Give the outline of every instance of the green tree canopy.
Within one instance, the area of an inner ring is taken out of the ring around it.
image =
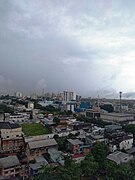
[[[96,162],[98,162],[99,166],[99,168],[104,169],[105,169],[107,164],[107,160],[106,155],[107,157],[107,151],[106,147],[103,143],[99,142],[98,142],[94,144],[92,150],[92,154]]]

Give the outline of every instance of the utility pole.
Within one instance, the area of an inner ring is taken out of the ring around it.
[[[122,92],[121,91],[119,92],[120,98],[120,114],[122,110],[121,104]]]

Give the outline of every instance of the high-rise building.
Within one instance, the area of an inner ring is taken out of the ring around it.
[[[76,100],[76,93],[75,92],[65,91],[63,93],[63,100],[66,101]]]
[[[14,93],[15,97],[20,98],[24,97],[23,96],[21,92],[15,92],[15,95]]]
[[[37,99],[37,95],[38,94],[34,93],[31,95],[31,99],[37,100],[35,99]]]

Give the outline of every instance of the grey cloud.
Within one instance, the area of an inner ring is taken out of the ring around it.
[[[89,95],[89,93],[95,91],[95,94],[101,90],[101,95],[112,96],[116,93],[112,89],[118,89],[118,87],[114,85],[114,81],[117,81],[117,76],[122,68],[127,62],[124,62],[121,68],[119,66],[120,63],[112,68],[110,63],[106,64],[113,58],[121,58],[122,54],[121,54],[126,48],[125,43],[123,46],[123,35],[125,38],[125,34],[122,35],[117,32],[127,25],[126,24],[131,16],[130,14],[127,19],[121,7],[122,1],[118,3],[113,1],[107,0],[99,2],[98,0],[88,0],[80,1],[65,0],[61,1],[55,0],[38,0],[24,0],[20,1],[16,0],[0,0],[0,7],[0,74],[7,79],[12,79],[12,83],[7,85],[2,85],[0,88],[0,92],[13,92],[18,90],[27,94],[44,88],[48,91],[60,91],[66,89],[74,90],[81,94],[85,94]],[[129,46],[127,49],[134,50],[134,44],[131,45],[131,37],[129,33],[134,31],[134,25],[131,29],[127,29],[125,41],[126,40]],[[109,92],[106,92],[107,86],[110,88]],[[130,1],[128,6],[130,7],[133,1]],[[123,16],[126,23],[124,24],[122,20]],[[133,19],[128,23],[133,23],[134,19]],[[132,34],[132,39],[134,38],[134,34]],[[117,40],[118,44],[114,42]]]
[[[123,97],[126,98],[135,98],[135,92],[126,92],[128,93],[123,93]]]

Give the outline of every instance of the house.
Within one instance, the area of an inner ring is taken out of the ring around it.
[[[127,136],[123,136],[118,139],[118,142],[116,138],[116,141],[118,144],[120,150],[125,149],[126,150],[132,148],[133,144],[133,136],[131,136],[125,135]]]
[[[122,132],[122,126],[118,125],[106,125],[105,128],[105,132],[108,133],[115,133]]]
[[[127,150],[132,148],[133,146],[133,136],[129,135],[131,136],[127,135],[122,135],[124,136],[114,137],[113,138],[111,141],[109,141],[108,145],[109,143],[109,148],[110,152],[113,152],[117,150],[117,149],[122,150],[122,149]]]
[[[39,174],[39,170],[43,167],[41,166],[45,166],[49,164],[48,163],[46,159],[41,155],[41,156],[36,157],[35,159],[35,163],[30,163],[29,166],[29,176],[35,176]]]
[[[76,163],[79,163],[84,160],[86,156],[83,154],[76,154],[74,155],[73,156],[73,161],[74,159]]]
[[[39,121],[45,126],[54,126],[56,124],[53,122],[53,118],[44,118]]]
[[[132,159],[133,161],[133,155],[132,155],[125,153],[124,153],[120,151],[117,151],[113,153],[108,155],[107,158],[107,159],[112,161],[116,163],[116,164],[127,163],[131,161]]]
[[[62,152],[61,152],[54,148],[49,148],[48,150],[48,154],[49,154],[53,162],[58,163],[62,165],[64,165],[64,157],[62,156]]]
[[[99,128],[101,127],[94,126],[91,131],[91,133],[86,133],[89,135],[87,135],[85,140],[86,144],[88,144],[93,145],[91,144],[98,142],[96,141],[102,142],[106,142],[106,139],[104,137],[104,133],[105,129],[103,128]]]
[[[20,170],[20,163],[17,157],[18,156],[7,156],[9,157],[1,158],[0,159],[0,179],[7,179],[14,176],[15,177],[19,176]]]
[[[56,141],[54,140],[56,139],[45,139],[43,140],[36,140],[28,142],[26,146],[26,154],[28,158],[28,161],[34,160],[37,156],[40,156],[48,152],[46,151],[50,148],[54,148],[58,149],[58,145]]]
[[[19,125],[15,123],[4,122],[0,122],[0,137],[1,135],[0,151],[1,153],[8,152],[9,152],[9,153],[14,151],[15,152],[19,152],[17,151],[21,150],[19,149],[24,147],[24,143],[23,136],[22,127]]]
[[[109,151],[111,152],[115,152],[117,150],[117,146],[115,142],[109,142]]]
[[[77,139],[67,139],[68,141],[68,145],[67,149],[73,153],[74,154],[81,154],[79,153],[83,152],[83,144],[85,144],[81,141]]]

